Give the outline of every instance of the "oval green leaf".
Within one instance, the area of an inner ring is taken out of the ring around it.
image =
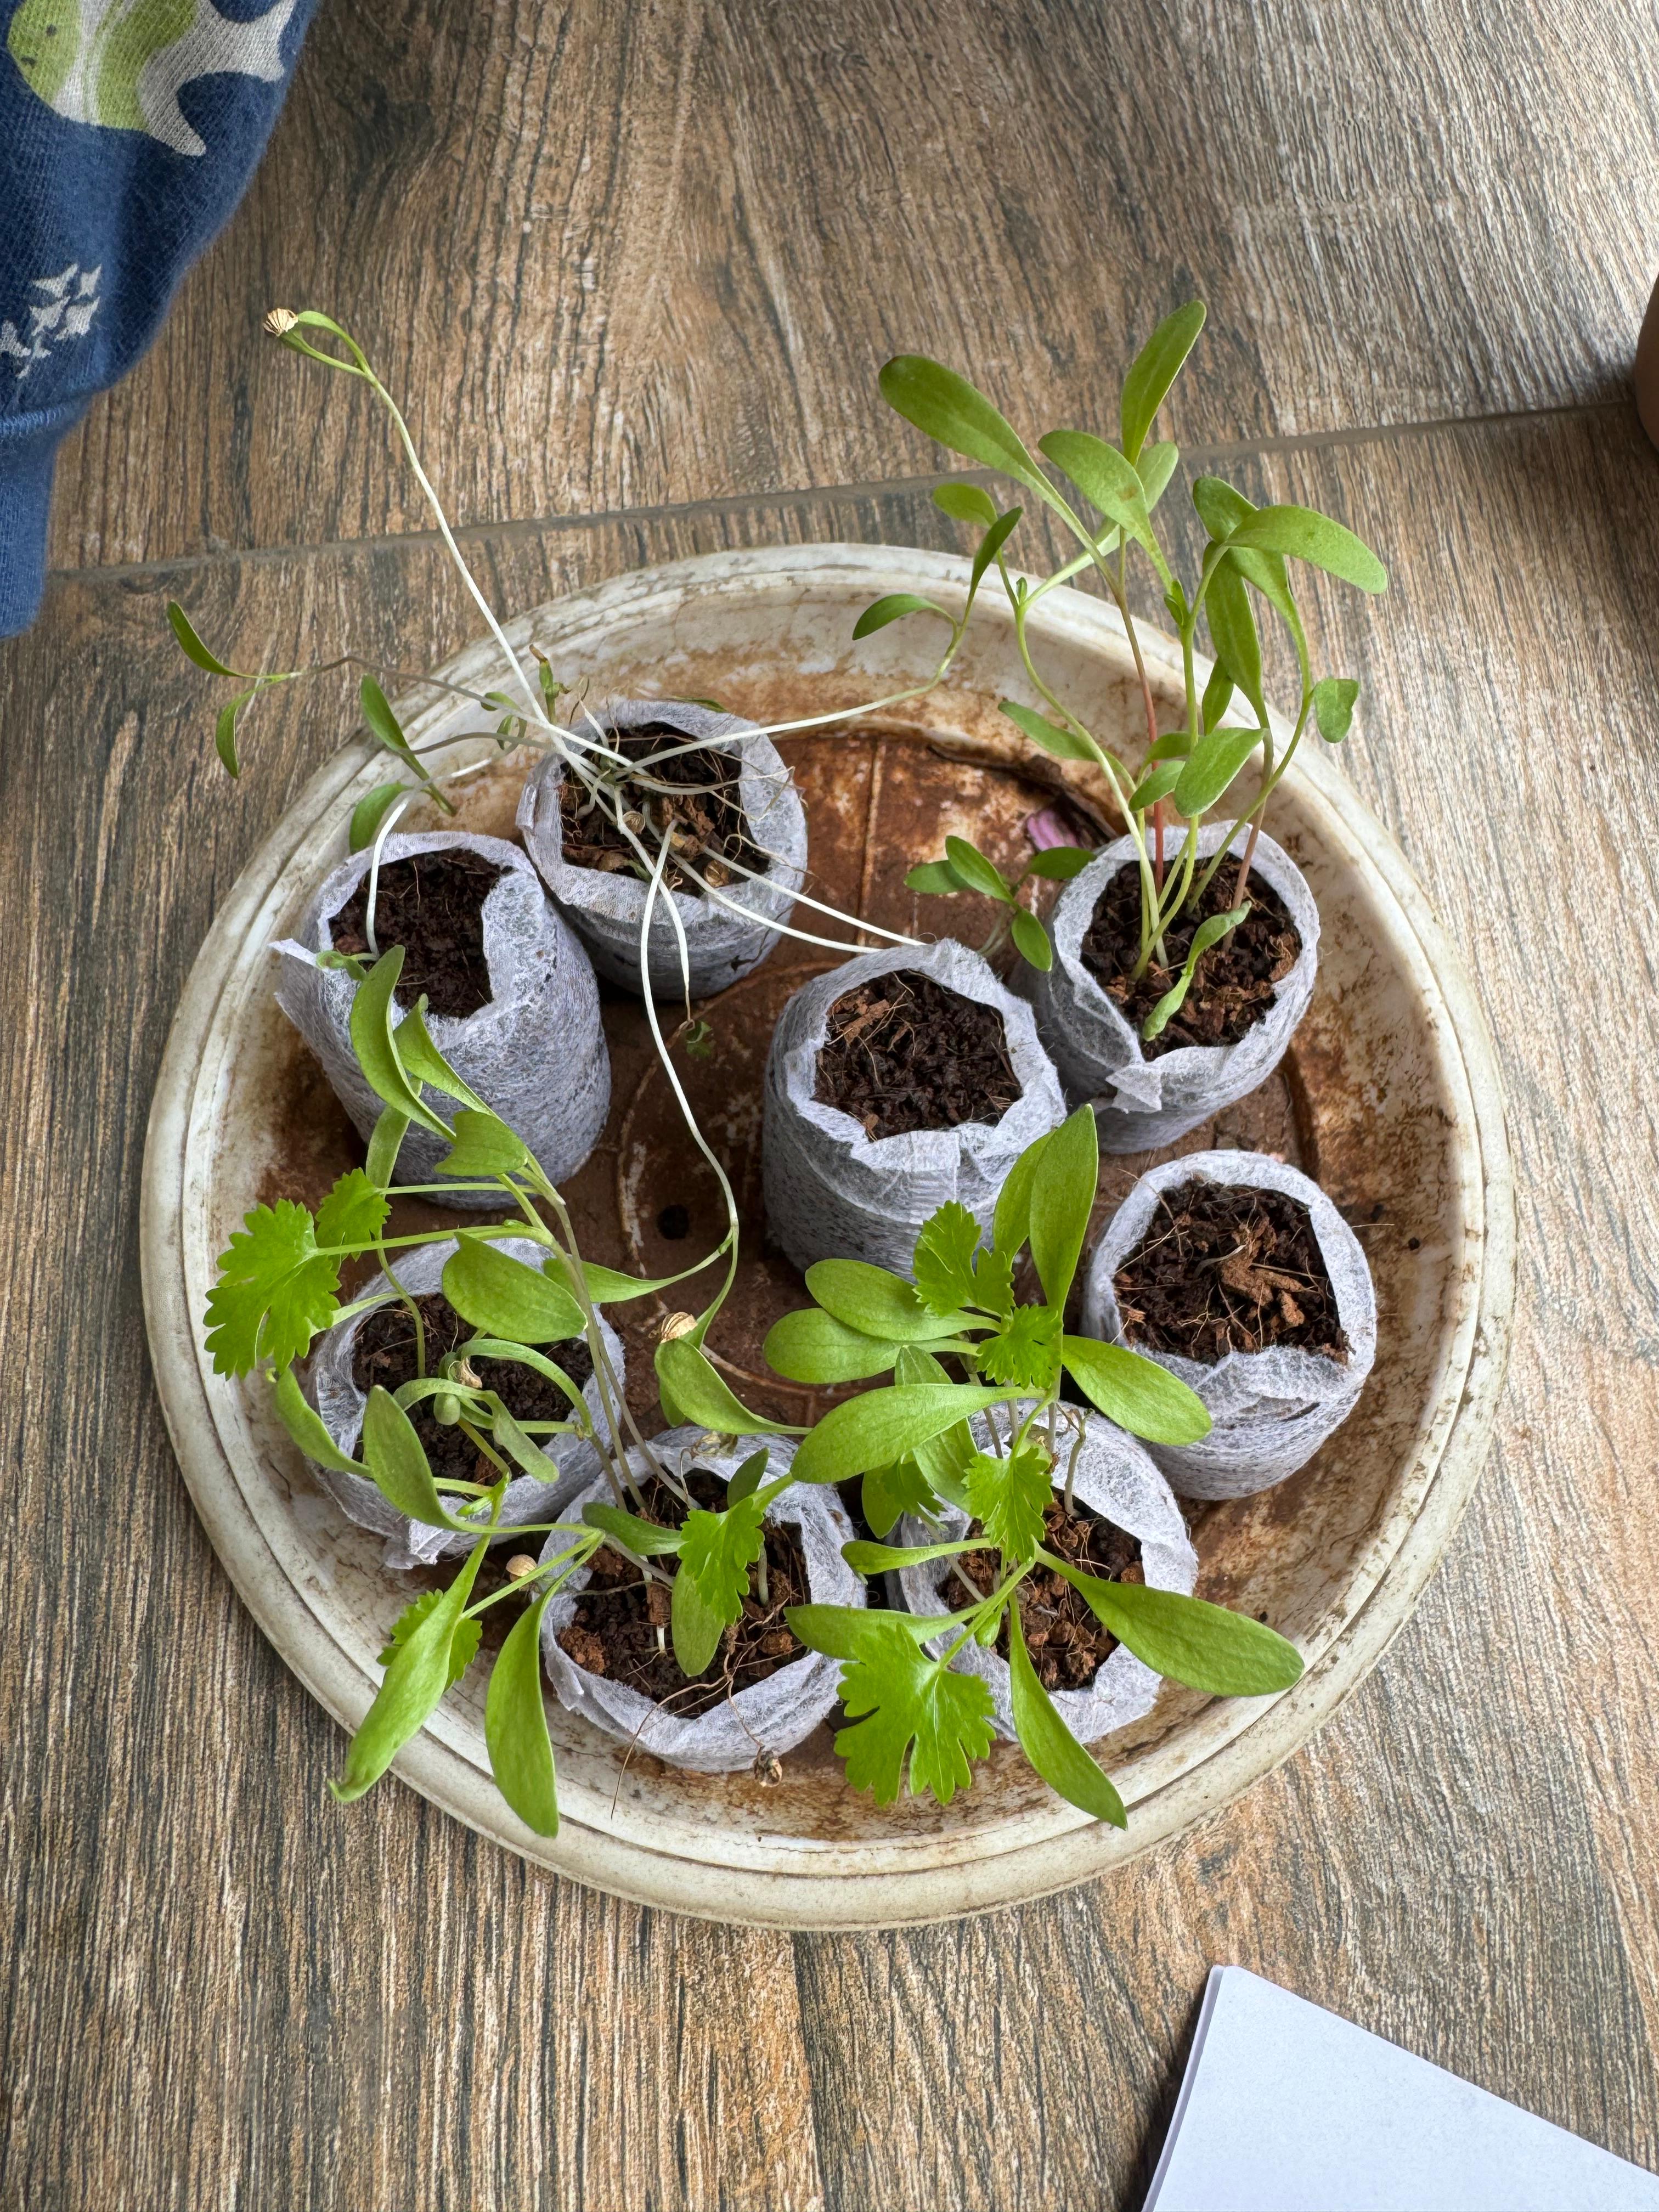
[[[1039,1159],[1030,1188],[1029,1237],[1032,1255],[1048,1304],[1061,1310],[1070,1290],[1086,1233],[1098,1178],[1098,1134],[1093,1109],[1086,1105],[1077,1109],[1048,1138]]]
[[[1128,1432],[1151,1442],[1175,1445],[1195,1443],[1209,1433],[1212,1419],[1195,1392],[1157,1362],[1124,1348],[1092,1338],[1066,1334],[1061,1341],[1063,1364],[1095,1407]]]
[[[1287,1639],[1248,1615],[1176,1592],[1102,1580],[1055,1561],[1059,1571],[1079,1589],[1106,1627],[1157,1673],[1209,1694],[1219,1696],[1267,1695],[1294,1686],[1304,1670],[1301,1655]]]
[[[848,1328],[890,1345],[945,1339],[971,1322],[969,1316],[957,1311],[939,1315],[924,1304],[911,1284],[885,1269],[854,1260],[828,1260],[813,1263],[805,1273],[806,1287],[820,1307]]]
[[[1004,903],[1012,902],[1012,890],[999,869],[969,841],[956,836],[947,836],[945,842],[946,859],[953,870],[969,889]]]
[[[1069,881],[1083,872],[1097,855],[1093,849],[1071,846],[1045,848],[1036,852],[1029,864],[1029,873],[1047,880]]]
[[[1132,463],[1137,460],[1159,409],[1190,352],[1203,325],[1206,312],[1204,302],[1193,300],[1162,320],[1133,362],[1124,382],[1121,408],[1121,450]]]
[[[891,1370],[899,1347],[847,1327],[827,1312],[811,1307],[783,1316],[770,1329],[763,1345],[764,1357],[776,1373],[790,1380],[813,1385],[829,1386],[866,1378]]]
[[[551,1837],[559,1832],[556,1764],[548,1727],[542,1680],[540,1639],[543,1618],[551,1590],[525,1611],[507,1635],[492,1670],[486,1698],[485,1734],[492,1774],[508,1807],[536,1833]]]
[[[1382,563],[1364,543],[1344,526],[1317,511],[1293,505],[1276,505],[1260,508],[1234,532],[1232,543],[1266,552],[1304,560],[1371,594],[1387,590],[1388,574]]]
[[[658,1345],[654,1364],[659,1382],[670,1395],[682,1421],[695,1423],[725,1435],[779,1433],[782,1425],[756,1414],[742,1405],[699,1346],[686,1336]]]
[[[960,1421],[1002,1401],[1008,1394],[997,1389],[945,1383],[880,1388],[836,1406],[823,1415],[798,1449],[792,1471],[799,1481],[839,1482],[894,1463]]]
[[[1261,741],[1261,729],[1227,727],[1219,728],[1201,738],[1184,765],[1172,792],[1176,809],[1188,819],[1203,815],[1221,799]]]
[[[1047,932],[1036,915],[1020,907],[1014,913],[1010,924],[1012,941],[1021,956],[1035,969],[1042,973],[1050,972],[1053,963],[1053,948]]]
[[[1311,698],[1320,736],[1332,744],[1341,742],[1348,734],[1359,690],[1358,680],[1327,677],[1315,684]]]
[[[453,1582],[395,1649],[377,1694],[350,1745],[343,1774],[329,1786],[338,1802],[351,1802],[361,1797],[385,1771],[398,1751],[421,1729],[442,1698],[452,1677],[452,1654],[477,1572],[488,1545],[476,1545]]]
[[[913,593],[900,592],[884,596],[867,606],[857,618],[852,635],[855,641],[872,635],[907,615],[916,612],[930,612],[949,622],[952,619],[945,611],[928,599]]]
[[[1020,1623],[1018,1602],[1010,1605],[1010,1700],[1017,1735],[1033,1768],[1060,1796],[1094,1818],[1126,1828],[1127,1814],[1116,1789],[1085,1747],[1072,1734],[1032,1668]]]
[[[181,648],[190,660],[204,672],[222,677],[236,678],[240,673],[224,664],[204,646],[178,601],[168,600],[166,605],[167,617]]]
[[[411,787],[399,781],[378,784],[358,802],[350,815],[348,836],[349,848],[354,854],[371,847],[389,810]]]
[[[1051,721],[1032,709],[1006,698],[999,701],[1000,712],[1016,724],[1024,735],[1042,750],[1059,759],[1094,762],[1097,757],[1087,743],[1074,732]]]
[[[936,486],[932,494],[933,501],[940,510],[956,520],[988,527],[996,521],[998,511],[988,493],[980,485],[959,482],[949,482]]]
[[[1265,724],[1267,716],[1263,702],[1261,648],[1255,622],[1244,581],[1230,557],[1221,557],[1211,577],[1206,596],[1206,611],[1218,662],[1255,708],[1259,721]]]
[[[1051,490],[1026,448],[1002,415],[965,379],[925,356],[899,356],[889,361],[879,374],[879,388],[887,404],[908,422],[947,448],[1011,476],[1044,495]]]
[[[389,1392],[378,1384],[370,1390],[364,1408],[361,1447],[368,1474],[390,1504],[415,1522],[443,1528],[471,1531],[477,1525],[453,1516],[437,1490],[424,1449],[409,1417]]]
[[[969,889],[946,860],[921,863],[910,869],[903,878],[907,887],[915,891],[927,895],[948,896]]]
[[[475,1328],[493,1336],[530,1346],[564,1340],[581,1334],[585,1325],[581,1309],[562,1284],[490,1243],[463,1232],[442,1273],[442,1289],[451,1305]]]

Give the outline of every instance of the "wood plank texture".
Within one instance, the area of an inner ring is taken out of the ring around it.
[[[323,9],[270,157],[229,235],[190,279],[157,351],[65,448],[53,586],[35,633],[0,650],[0,1235],[9,1541],[1,1548],[0,2205],[620,2212],[1138,2206],[1212,1960],[1248,1964],[1626,2155],[1659,2167],[1659,1851],[1650,1803],[1659,1703],[1659,1540],[1647,1497],[1659,1443],[1659,998],[1648,921],[1659,890],[1659,459],[1613,403],[1659,253],[1659,71],[1641,21],[1612,5],[1269,0],[1253,10],[854,0],[826,15],[766,4],[458,8],[382,0]],[[1252,494],[1325,505],[1379,545],[1395,576],[1382,601],[1310,582],[1315,648],[1366,687],[1346,766],[1401,842],[1475,975],[1504,1061],[1522,1201],[1522,1301],[1498,1449],[1439,1578],[1382,1666],[1316,1741],[1239,1804],[1103,1886],[977,1923],[869,1938],[784,1938],[673,1921],[533,1875],[392,1784],[349,1815],[321,1795],[342,1737],[275,1659],[217,1569],[168,1449],[142,1342],[136,1219],[144,1119],[171,1012],[203,933],[248,854],[350,718],[350,675],[261,705],[238,786],[211,761],[211,688],[179,659],[161,612],[177,591],[216,644],[258,661],[347,648],[419,672],[478,628],[362,401],[252,337],[272,298],[317,299],[355,321],[401,390],[496,605],[512,610],[638,565],[732,544],[840,538],[950,545],[951,528],[918,492],[844,489],[924,473],[933,454],[872,404],[874,366],[899,344],[960,360],[1023,417],[1108,417],[1123,339],[1193,288],[1212,301],[1212,331],[1177,427]]]
[[[1193,446],[1571,404],[1622,384],[1659,254],[1659,57],[1647,13],[1587,0],[1555,10],[1523,0],[1284,0],[1108,10],[1093,1],[848,0],[826,12],[761,0],[640,0],[624,8],[533,0],[442,9],[424,0],[357,0],[321,10],[267,160],[232,230],[190,279],[156,351],[69,441],[60,465],[54,561],[68,567],[360,536],[426,526],[355,389],[304,377],[256,329],[270,304],[324,306],[356,329],[412,415],[457,520],[501,521],[917,476],[933,465],[926,445],[878,403],[875,370],[896,349],[939,353],[1035,417],[1109,427],[1127,348],[1193,291],[1210,301],[1212,327],[1183,403],[1180,435]]]

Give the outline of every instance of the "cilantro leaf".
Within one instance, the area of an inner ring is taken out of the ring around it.
[[[1048,1395],[1058,1381],[1061,1316],[1046,1304],[1019,1307],[1008,1316],[999,1333],[981,1343],[976,1354],[981,1374],[988,1381]]]
[[[383,1668],[390,1666],[398,1650],[406,1644],[413,1632],[447,1593],[436,1588],[422,1592],[407,1606],[392,1626],[386,1645],[380,1653],[378,1662]],[[447,1687],[459,1680],[478,1650],[482,1634],[481,1621],[464,1615],[457,1623],[451,1643]]]
[[[340,1176],[322,1202],[316,1215],[316,1242],[324,1249],[343,1248],[355,1255],[368,1249],[384,1226],[390,1210],[389,1199],[362,1169],[353,1169]]]
[[[981,1226],[969,1209],[953,1200],[939,1209],[923,1226],[915,1249],[913,1269],[917,1295],[930,1310],[941,1316],[954,1316],[964,1305],[1005,1315],[1012,1310],[1012,1255],[980,1250]]]
[[[870,1789],[878,1802],[892,1802],[899,1794],[908,1761],[910,1793],[929,1790],[941,1804],[949,1804],[957,1790],[971,1785],[971,1761],[986,1756],[992,1741],[994,1705],[988,1686],[979,1676],[952,1672],[943,1662],[931,1658],[902,1630],[866,1646],[867,1654],[842,1667],[842,1702],[856,1724],[838,1732],[835,1749],[845,1759],[848,1780],[856,1789]]]
[[[1051,1492],[1052,1464],[1045,1450],[1024,1443],[1004,1459],[977,1452],[966,1470],[964,1486],[971,1512],[981,1525],[989,1542],[1018,1560],[1033,1555],[1044,1534],[1044,1510]]]
[[[718,1614],[722,1623],[734,1623],[741,1615],[743,1601],[748,1591],[750,1569],[762,1553],[763,1515],[770,1498],[757,1490],[720,1513],[694,1508],[687,1514],[681,1532],[679,1573],[690,1577],[708,1610]]]
[[[205,1310],[206,1344],[220,1374],[240,1375],[251,1371],[263,1352],[281,1366],[306,1353],[315,1334],[331,1326],[338,1310],[339,1263],[317,1254],[313,1220],[307,1207],[287,1200],[252,1209],[219,1261],[219,1280],[209,1293]]]

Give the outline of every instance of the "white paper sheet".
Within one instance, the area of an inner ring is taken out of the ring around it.
[[[1145,2212],[1659,2212],[1659,2179],[1238,1967],[1212,1969],[1192,2053]]]

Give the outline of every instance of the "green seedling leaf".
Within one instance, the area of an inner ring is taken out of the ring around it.
[[[1213,476],[1201,475],[1194,480],[1192,489],[1193,503],[1210,536],[1218,540],[1230,540],[1235,532],[1258,512],[1253,502],[1223,480]]]
[[[600,1529],[628,1553],[639,1559],[679,1553],[684,1530],[668,1528],[620,1509],[592,1502],[583,1508],[583,1520],[587,1524]]]
[[[448,1128],[426,1105],[404,1069],[393,1038],[392,1015],[393,994],[404,963],[404,948],[394,945],[383,954],[354,994],[349,1022],[353,1048],[366,1080],[381,1100],[428,1132],[447,1139]]]
[[[1039,442],[1040,451],[1073,480],[1093,506],[1149,553],[1162,576],[1168,573],[1152,530],[1143,488],[1133,465],[1115,448],[1089,433],[1060,429],[1046,434]]]
[[[313,1337],[331,1325],[338,1309],[339,1262],[319,1255],[313,1218],[307,1208],[287,1200],[251,1210],[219,1261],[219,1278],[205,1302],[206,1346],[218,1374],[246,1375],[263,1354],[282,1367],[308,1352]]]
[[[1211,1695],[1268,1695],[1295,1685],[1304,1670],[1301,1656],[1289,1641],[1249,1616],[1176,1592],[1099,1579],[1043,1554],[1044,1559],[1079,1589],[1105,1626],[1156,1672]]]
[[[763,1549],[763,1516],[772,1494],[757,1490],[719,1513],[695,1508],[687,1514],[683,1528],[678,1580],[690,1580],[696,1586],[702,1609],[714,1616],[721,1627],[739,1620],[750,1584],[750,1570]],[[688,1673],[698,1673],[712,1656],[712,1650],[696,1666],[688,1667],[683,1656],[680,1662]]]
[[[1146,506],[1149,513],[1156,507],[1172,477],[1179,458],[1179,448],[1174,442],[1162,441],[1146,447],[1135,459],[1134,465],[1142,484]]]
[[[683,1421],[697,1424],[725,1435],[744,1435],[778,1432],[782,1425],[754,1413],[742,1405],[699,1346],[688,1335],[658,1345],[654,1364],[659,1382],[671,1395]]]
[[[587,1300],[595,1304],[619,1304],[675,1286],[685,1278],[680,1274],[659,1279],[641,1279],[625,1274],[583,1259],[582,1272]],[[574,1284],[568,1264],[561,1255],[550,1252],[544,1264],[544,1272],[574,1292]],[[700,1271],[693,1267],[688,1274]]]
[[[397,1026],[395,1040],[399,1060],[410,1082],[432,1086],[477,1113],[490,1114],[488,1103],[459,1077],[432,1039],[425,1020],[426,1000],[423,996]]]
[[[1211,1418],[1196,1394],[1156,1361],[1095,1338],[1066,1334],[1060,1343],[1065,1367],[1097,1410],[1132,1434],[1155,1443],[1175,1444],[1194,1443],[1210,1432]]]
[[[220,710],[216,721],[216,749],[222,763],[233,779],[238,778],[240,772],[236,744],[237,721],[240,712],[255,695],[255,689],[251,689],[241,693]]]
[[[855,641],[872,635],[905,616],[915,612],[928,612],[951,622],[952,618],[945,611],[928,599],[913,593],[901,592],[884,596],[872,603],[861,612],[854,625],[853,635]]]
[[[972,1762],[988,1754],[992,1737],[994,1708],[988,1686],[978,1676],[956,1673],[922,1653],[908,1636],[893,1636],[884,1647],[846,1663],[842,1678],[842,1703],[856,1724],[837,1733],[834,1747],[846,1763],[847,1778],[854,1789],[869,1789],[878,1803],[896,1799],[908,1767],[908,1786],[912,1795],[929,1790],[942,1805],[972,1782]]]
[[[1167,796],[1180,780],[1184,763],[1179,759],[1166,759],[1153,765],[1131,793],[1128,804],[1131,811],[1138,814],[1146,812],[1158,800]]]
[[[673,1579],[671,1602],[670,1632],[675,1657],[685,1676],[695,1679],[710,1664],[717,1650],[726,1623],[721,1613],[710,1605],[698,1583],[682,1568]]]
[[[1127,1814],[1118,1791],[1086,1748],[1071,1734],[1030,1663],[1016,1604],[1010,1607],[1010,1701],[1017,1735],[1034,1770],[1061,1796],[1093,1818],[1127,1828]]]
[[[862,1480],[861,1503],[864,1517],[877,1537],[884,1537],[903,1514],[930,1520],[937,1516],[939,1500],[913,1456],[903,1459],[890,1468],[869,1471]]]
[[[1047,932],[1036,915],[1021,908],[1017,908],[1011,920],[1010,927],[1012,942],[1023,958],[1039,972],[1048,973],[1053,966],[1053,948]]]
[[[770,1447],[763,1446],[745,1458],[730,1478],[727,1484],[727,1505],[735,1505],[753,1494],[764,1480],[770,1456]]]
[[[951,835],[945,840],[946,858],[951,869],[969,888],[1002,903],[1012,903],[1012,892],[1000,870],[969,841]]]
[[[401,1613],[393,1625],[386,1644],[378,1656],[377,1662],[384,1668],[391,1665],[398,1650],[407,1644],[416,1630],[442,1602],[446,1593],[434,1588],[420,1593]],[[482,1625],[476,1618],[469,1619],[464,1614],[457,1624],[451,1644],[450,1668],[447,1688],[459,1681],[477,1654],[482,1638]]]
[[[534,1832],[550,1837],[559,1832],[556,1763],[549,1730],[542,1683],[541,1634],[544,1613],[553,1593],[550,1589],[522,1613],[509,1632],[492,1670],[486,1698],[485,1734],[492,1773],[507,1804]]]
[[[944,1557],[958,1555],[981,1547],[984,1540],[979,1538],[902,1547],[858,1540],[842,1546],[842,1556],[860,1574],[866,1576],[924,1563]]]
[[[1085,1104],[1048,1135],[1030,1188],[1029,1233],[1032,1256],[1048,1304],[1061,1310],[1070,1290],[1086,1232],[1098,1176],[1098,1139],[1093,1109]]]
[[[389,1189],[396,1179],[396,1162],[409,1126],[409,1117],[391,1107],[386,1107],[379,1116],[367,1149],[365,1171],[370,1182],[383,1191]]]
[[[940,1318],[936,1334],[964,1321],[958,1309],[970,1304],[1000,1315],[1012,1308],[1012,1255],[1000,1251],[982,1252],[978,1249],[981,1232],[977,1220],[965,1206],[952,1200],[930,1217],[919,1235],[913,1260],[916,1296]]]
[[[966,380],[925,356],[899,356],[889,361],[879,374],[879,388],[887,404],[908,422],[946,448],[1012,477],[1042,495],[1052,496],[1052,489],[1012,426]]]
[[[682,1041],[686,1053],[691,1057],[700,1060],[712,1059],[714,1042],[714,1032],[711,1024],[705,1018],[698,1018],[691,1022],[684,1030]]]
[[[357,802],[350,815],[348,835],[349,848],[354,854],[371,848],[389,810],[412,787],[398,781],[380,783]]]
[[[814,1263],[806,1270],[805,1281],[809,1291],[823,1310],[846,1327],[890,1345],[940,1340],[970,1324],[969,1317],[950,1305],[939,1309],[902,1278],[883,1268],[858,1261],[829,1260]]]
[[[880,1388],[836,1406],[824,1413],[798,1449],[792,1470],[796,1480],[811,1482],[840,1482],[891,1465],[957,1423],[1000,1401],[1005,1393],[970,1385],[928,1384]]]
[[[1060,1315],[1047,1305],[1024,1305],[1015,1308],[998,1334],[981,1341],[976,1354],[978,1370],[985,1380],[1045,1396],[1057,1382],[1060,1367]]]
[[[409,1416],[389,1392],[377,1384],[369,1392],[364,1408],[361,1448],[368,1475],[393,1509],[420,1524],[471,1533],[478,1524],[453,1516],[438,1492],[424,1449]]]
[[[442,1274],[442,1290],[450,1304],[475,1328],[492,1336],[532,1346],[562,1341],[583,1334],[584,1320],[580,1308],[562,1284],[539,1269],[502,1251],[498,1245],[463,1231]]]
[[[1015,507],[998,515],[993,524],[986,532],[974,556],[970,574],[969,599],[970,605],[988,568],[997,556],[1022,518],[1023,509]]]
[[[1183,968],[1175,985],[1157,1003],[1143,1025],[1141,1035],[1148,1042],[1155,1039],[1179,1010],[1188,993],[1200,961],[1207,951],[1248,917],[1250,908],[1249,902],[1224,914],[1206,918],[1195,931]]]
[[[360,682],[360,703],[366,724],[377,742],[408,763],[425,781],[425,775],[379,683],[372,676],[365,675]]]
[[[952,519],[988,527],[997,520],[998,511],[988,493],[980,486],[966,483],[951,482],[936,486],[931,495],[936,506]]]
[[[1082,872],[1097,855],[1091,849],[1078,847],[1052,847],[1036,852],[1028,866],[1028,873],[1047,880],[1069,881]]]
[[[204,672],[221,677],[237,678],[243,673],[229,667],[212,653],[203,642],[178,602],[169,599],[166,605],[167,617],[181,648],[190,660]]]
[[[1041,1157],[1050,1139],[1047,1133],[1032,1143],[1018,1157],[1000,1192],[994,1218],[994,1243],[996,1252],[1012,1262],[1029,1237],[1031,1188]]]
[[[921,1476],[932,1491],[966,1511],[966,1495],[961,1478],[975,1449],[966,1419],[961,1420],[919,1443],[898,1465],[899,1468],[913,1461]],[[895,1380],[900,1386],[947,1385],[951,1379],[939,1359],[924,1347],[902,1346],[895,1366]],[[931,1516],[934,1507],[931,1502],[924,1510]]]
[[[395,1648],[379,1692],[352,1741],[342,1778],[329,1786],[338,1802],[350,1802],[361,1797],[384,1772],[399,1750],[422,1729],[448,1687],[464,1611],[488,1544],[476,1545],[453,1583]]]
[[[982,1526],[988,1541],[1020,1562],[1032,1557],[1044,1533],[1044,1514],[1052,1490],[1052,1464],[1046,1451],[1025,1443],[1004,1458],[975,1452],[964,1474],[964,1486],[971,1514]]]
[[[1131,463],[1136,461],[1158,410],[1202,328],[1206,310],[1202,301],[1194,301],[1184,305],[1161,321],[1131,366],[1123,386],[1121,410],[1122,451]]]
[[[528,1148],[501,1119],[491,1112],[464,1109],[455,1115],[453,1147],[437,1164],[437,1173],[459,1179],[474,1180],[515,1174],[523,1170],[528,1158]]]
[[[1148,767],[1172,760],[1182,760],[1188,757],[1191,748],[1190,734],[1184,729],[1161,734],[1149,750],[1147,758]]]
[[[1073,732],[1051,721],[1035,711],[1005,697],[999,703],[1000,712],[1012,721],[1031,742],[1050,756],[1064,760],[1093,762],[1097,758],[1094,749]]]
[[[1312,699],[1316,723],[1322,738],[1331,744],[1341,742],[1348,734],[1359,689],[1358,680],[1328,677],[1321,679],[1313,688]]]
[[[832,1386],[881,1374],[892,1369],[898,1346],[849,1328],[824,1311],[811,1307],[783,1316],[770,1329],[763,1345],[764,1356],[775,1372],[792,1381],[814,1385]]]
[[[1272,554],[1302,559],[1373,595],[1386,591],[1388,583],[1387,569],[1364,542],[1334,520],[1316,511],[1291,504],[1261,507],[1234,532],[1232,543]]]
[[[1243,577],[1229,557],[1219,560],[1210,579],[1205,603],[1207,617],[1218,661],[1255,709],[1258,722],[1265,726],[1267,717],[1262,693],[1261,647],[1255,617]]]
[[[949,1615],[933,1617],[813,1603],[787,1608],[783,1618],[793,1634],[810,1649],[842,1659],[867,1658],[878,1665],[891,1649],[907,1643],[913,1646],[952,1626],[956,1617]]]
[[[1262,730],[1228,726],[1213,731],[1199,739],[1174,788],[1173,799],[1177,811],[1190,819],[1204,814],[1221,799],[1261,741]]]
[[[1218,659],[1213,666],[1203,693],[1200,711],[1203,732],[1207,733],[1215,729],[1231,699],[1234,689],[1233,680]],[[1183,738],[1183,752],[1187,748]]]
[[[315,1231],[317,1245],[343,1256],[358,1256],[375,1242],[384,1227],[391,1208],[385,1192],[364,1170],[353,1169],[339,1176],[317,1211]]]
[[[290,1366],[285,1364],[276,1370],[271,1377],[274,1399],[278,1414],[293,1441],[307,1459],[335,1471],[366,1478],[368,1469],[338,1449],[320,1417],[306,1399]]]
[[[949,896],[968,890],[970,886],[961,878],[948,860],[940,860],[917,865],[908,872],[904,879],[907,887],[916,892],[936,896]]]

